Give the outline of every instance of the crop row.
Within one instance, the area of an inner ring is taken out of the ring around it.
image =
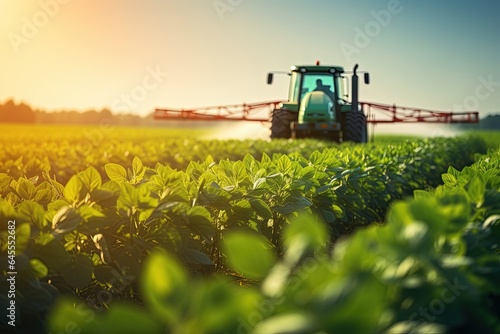
[[[36,180],[23,177],[15,179],[6,174],[0,175],[0,209],[2,252],[6,251],[7,221],[16,220],[17,282],[21,318],[42,319],[60,293],[75,293],[88,305],[96,309],[108,306],[99,296],[103,293],[115,299],[141,301],[137,283],[147,255],[159,248],[174,254],[193,271],[205,274],[213,272],[232,273],[232,269],[226,265],[223,243],[226,232],[241,230],[259,234],[280,257],[285,251],[281,242],[284,229],[299,212],[308,212],[325,222],[331,239],[351,232],[357,227],[381,221],[389,204],[413,191],[435,185],[440,178],[440,172],[452,163],[457,169],[471,163],[473,154],[483,149],[483,142],[477,138],[459,137],[454,139],[437,139],[409,142],[396,146],[356,146],[315,151],[307,158],[299,153],[264,155],[259,160],[249,155],[238,161],[222,160],[216,163],[210,156],[203,163],[191,162],[184,172],[159,163],[153,168],[146,167],[137,156],[128,168],[112,162],[104,166],[107,180],[92,166],[76,174],[63,184],[45,174],[43,182],[36,184]]]
[[[176,169],[185,170],[191,161],[202,162],[210,154],[215,161],[226,159],[233,161],[243,159],[247,153],[260,160],[264,152],[271,156],[276,153],[288,154],[297,152],[307,157],[316,150],[321,151],[326,148],[334,148],[343,150],[346,145],[340,145],[330,142],[306,139],[299,141],[275,140],[271,142],[263,140],[214,140],[202,139],[207,130],[186,129],[182,130],[175,129],[113,128],[107,129],[81,127],[19,126],[0,126],[0,171],[16,179],[22,177],[43,179],[44,172],[64,185],[74,175],[90,166],[94,166],[103,178],[107,177],[103,166],[108,163],[115,163],[125,166],[131,165],[134,157],[139,156],[145,166],[153,168],[158,162]],[[396,144],[409,139],[391,137],[377,137],[377,142]]]
[[[191,161],[203,162],[209,153],[216,161],[224,159],[240,160],[248,153],[260,160],[263,152],[269,154],[299,152],[307,156],[315,150],[320,150],[332,146],[332,143],[310,140],[305,140],[300,143],[282,140],[270,142],[262,140],[207,140],[199,139],[206,130],[171,130],[124,128],[101,129],[97,128],[73,127],[62,128],[54,127],[20,127],[12,129],[4,128],[0,125],[0,171],[14,178],[25,177],[42,179],[44,172],[64,184],[74,175],[90,166],[94,166],[102,177],[107,177],[103,166],[108,163],[115,163],[126,166],[131,164],[134,157],[139,155],[145,166],[154,167],[158,162],[176,169],[185,169]]]
[[[384,226],[375,225],[356,231],[349,239],[337,243],[333,252],[329,250],[329,235],[324,224],[306,215],[300,215],[287,226],[283,235],[284,254],[280,256],[267,240],[258,234],[239,231],[228,231],[223,242],[227,263],[232,269],[256,283],[245,286],[233,284],[226,278],[217,276],[204,280],[192,278],[175,257],[168,253],[156,251],[146,261],[140,287],[144,302],[144,307],[116,304],[112,305],[109,311],[100,313],[69,299],[61,301],[51,313],[50,329],[56,333],[68,328],[68,323],[83,333],[133,332],[164,333],[375,333],[469,333],[473,332],[496,333],[500,331],[500,289],[497,284],[500,279],[500,149],[479,159],[475,164],[460,171],[452,167],[442,177],[444,184],[435,189],[415,191],[415,198],[396,203],[388,213]]]

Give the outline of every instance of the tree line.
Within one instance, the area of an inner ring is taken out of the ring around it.
[[[105,108],[100,110],[73,111],[63,111],[49,112],[42,110],[34,109],[29,105],[23,102],[17,103],[11,98],[0,105],[0,123],[19,123],[42,124],[77,124],[92,125],[106,123],[112,123],[118,125],[154,125],[158,124],[154,120],[151,114],[145,117],[132,114],[115,114],[110,110]]]
[[[97,125],[105,123],[109,124],[135,126],[158,126],[165,125],[165,122],[158,122],[154,120],[152,113],[144,117],[133,114],[115,114],[110,110],[105,108],[98,111],[93,109],[84,111],[64,111],[50,112],[34,109],[29,105],[23,102],[16,104],[12,98],[0,105],[0,123],[21,123],[44,124],[72,124]],[[481,119],[479,124],[456,124],[455,126],[461,130],[500,130],[500,113],[491,114]],[[182,121],[170,121],[169,126],[186,126],[188,122]],[[199,122],[198,126],[204,122]]]
[[[479,124],[468,124],[466,123],[462,124],[458,124],[456,125],[458,129],[463,130],[500,130],[500,113],[493,114],[491,114],[483,118],[481,118]]]

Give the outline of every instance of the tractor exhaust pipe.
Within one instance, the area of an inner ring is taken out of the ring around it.
[[[353,67],[353,72],[351,84],[352,84],[351,90],[352,98],[351,105],[352,103],[352,112],[359,112],[359,91],[357,70],[358,68],[358,64],[355,64],[354,69]]]

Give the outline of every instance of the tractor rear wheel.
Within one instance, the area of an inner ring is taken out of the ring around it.
[[[297,114],[281,109],[276,109],[272,111],[271,122],[271,139],[282,138],[286,139],[291,138],[291,130],[290,126],[291,122],[297,120]]]
[[[367,132],[367,124],[365,115],[361,112],[346,112],[344,120],[343,141],[350,141],[358,143],[366,143],[368,139]]]

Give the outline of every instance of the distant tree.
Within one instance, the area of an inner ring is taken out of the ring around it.
[[[480,124],[481,124],[484,129],[496,130],[500,130],[500,114],[496,114],[498,115],[488,115],[486,118],[482,119]]]
[[[458,124],[455,126],[459,129],[464,130],[500,130],[500,114],[491,114],[486,117],[479,120],[481,121],[477,124]]]
[[[16,104],[13,99],[10,99],[0,104],[0,122],[32,123],[45,124],[80,124],[91,125],[108,124],[134,126],[140,126],[144,125],[153,126],[158,126],[158,122],[154,121],[152,114],[145,117],[133,114],[115,114],[106,107],[98,111],[94,109],[89,109],[83,112],[72,110],[47,112],[43,110],[33,110],[30,105],[24,103]]]
[[[34,112],[30,106],[24,103],[16,104],[13,99],[9,99],[2,105],[0,105],[0,122],[5,122],[28,123],[34,123],[36,118]]]
[[[31,107],[24,103],[22,103],[17,106],[16,107],[16,115],[17,121],[24,123],[34,123],[35,121],[35,115]]]
[[[101,120],[104,119],[110,119],[114,117],[114,116],[110,110],[106,108],[103,108],[99,113],[99,117],[100,115]]]

